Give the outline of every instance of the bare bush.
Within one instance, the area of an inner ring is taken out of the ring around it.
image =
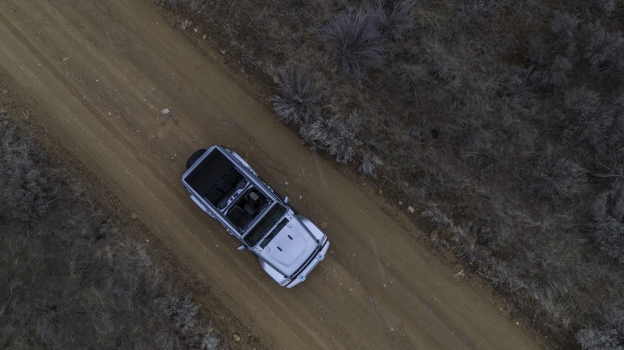
[[[573,67],[573,63],[569,58],[565,57],[557,56],[549,60],[542,58],[544,54],[548,49],[540,39],[536,39],[532,41],[531,40],[529,49],[533,57],[538,57],[538,61],[533,61],[537,69],[530,71],[529,82],[532,87],[538,89],[556,88],[566,86],[568,83],[568,78],[572,71]]]
[[[450,54],[446,48],[436,42],[425,46],[424,48],[423,61],[429,65],[430,74],[438,79],[441,79],[450,82],[456,79],[459,74],[461,64],[460,60]]]
[[[523,258],[508,261],[497,259],[493,260],[491,268],[489,271],[488,278],[494,287],[508,294],[515,295],[525,292],[529,290],[529,286],[525,284],[523,276],[530,270],[530,264]]]
[[[417,64],[411,65],[405,64],[401,64],[393,67],[392,78],[393,83],[398,85],[397,87],[400,93],[400,97],[405,101],[409,103],[418,104],[419,92],[422,85],[424,85],[432,80],[429,76],[427,67],[423,64]]]
[[[8,119],[5,111],[0,110],[0,117],[4,117],[0,121],[0,136],[6,140],[5,151],[0,159],[0,169],[3,169],[4,176],[0,177],[0,209],[9,216],[25,223],[45,215],[54,201],[55,193],[59,188],[53,184],[48,184],[46,178],[42,176],[29,155],[29,145],[15,137],[15,128]]]
[[[597,79],[602,80],[608,78],[615,78],[621,81],[624,80],[624,39],[620,33],[610,33],[598,22],[596,23],[590,23],[582,27],[583,52],[583,56],[590,63],[592,73]]]
[[[617,2],[621,3],[621,0],[593,0],[586,2],[585,7],[584,11],[592,17],[594,16],[598,17],[603,16],[609,16],[615,12],[618,6]]]
[[[405,33],[413,28],[413,21],[410,15],[410,11],[417,1],[413,0],[376,0],[374,6],[370,11],[375,24],[381,34],[386,38],[393,41],[398,41],[403,39]]]
[[[212,350],[217,349],[220,343],[218,338],[208,333],[209,334],[206,334],[202,340],[201,345],[201,349],[204,350]]]
[[[188,4],[189,7],[193,10],[199,12],[197,13],[202,13],[204,9],[208,6],[208,0],[181,0]]]
[[[619,350],[624,348],[624,310],[621,306],[615,305],[604,306],[601,312],[600,322],[595,322],[590,326],[583,329],[576,334],[576,338],[583,350]]]
[[[300,134],[302,138],[314,148],[319,148],[325,150],[336,157],[336,161],[344,163],[351,161],[356,152],[356,147],[360,146],[362,142],[358,139],[353,125],[358,117],[357,113],[353,113],[349,118],[346,123],[332,118],[324,118],[308,124],[303,124],[300,129]]]
[[[376,163],[374,159],[369,155],[365,155],[362,160],[362,162],[359,168],[358,167],[358,172],[359,172],[365,175],[369,175],[373,177],[373,178],[377,178],[377,176],[374,172],[374,171],[376,167]]]
[[[385,49],[383,37],[376,27],[374,22],[369,15],[362,10],[349,10],[339,14],[331,20],[320,29],[320,39],[330,44],[330,51],[337,61],[339,71],[347,76],[362,79],[370,69],[380,69],[384,60]]]
[[[499,97],[500,108],[502,112],[508,115],[519,113],[522,114],[533,113],[537,102],[534,94],[529,87],[528,88],[524,82],[524,78],[520,75],[526,74],[526,71],[516,68],[503,73],[499,78],[498,82],[495,86],[496,92]]]
[[[588,145],[600,155],[605,155],[610,147],[610,136],[614,129],[616,118],[615,118],[617,110],[607,102],[603,100],[598,92],[590,90],[584,87],[567,90],[565,96],[562,110],[556,112],[556,120],[555,125],[561,129],[563,137],[580,141]]]
[[[178,4],[183,1],[180,0],[160,0],[160,5],[171,11],[177,12],[178,10]]]
[[[490,0],[489,1],[481,0],[472,0],[468,1],[465,1],[458,4],[449,3],[448,6],[457,13],[457,17],[461,22],[466,23],[474,22],[481,23],[489,17],[492,17],[496,13],[498,2]]]
[[[562,87],[568,85],[569,77],[575,64],[579,60],[579,55],[574,34],[580,20],[567,14],[557,13],[552,23],[550,31],[547,35],[533,38],[529,41],[528,50],[528,58],[532,65],[528,79],[529,84],[536,89],[549,89]]]
[[[180,298],[176,296],[170,296],[156,300],[157,305],[161,308],[166,316],[170,318],[172,323],[176,328],[178,330],[183,332],[188,330],[195,326],[198,320],[198,312],[199,306],[192,303],[192,293],[183,298]]]
[[[548,157],[540,161],[530,187],[533,192],[540,198],[552,198],[561,195],[570,195],[578,191],[587,183],[586,173],[588,172],[576,163],[568,159],[562,158],[553,159],[552,157]]]
[[[308,67],[300,66],[288,66],[280,71],[281,78],[279,84],[279,89],[280,95],[272,97],[273,108],[280,119],[285,122],[297,124],[308,123],[317,120],[321,115],[322,108],[321,103],[325,96],[323,84],[316,84],[313,79],[312,71]]]
[[[556,12],[551,27],[550,39],[554,46],[555,53],[561,53],[567,56],[573,56],[577,55],[575,44],[575,37],[574,33],[580,22],[580,20],[574,16],[564,13]]]
[[[464,147],[482,146],[488,136],[486,132],[483,128],[481,122],[475,119],[472,119],[464,121],[457,125],[449,126],[450,137],[449,142],[463,148]]]
[[[616,182],[611,190],[606,191],[600,194],[596,199],[594,203],[594,221],[592,225],[593,237],[602,251],[612,258],[614,258],[624,265],[624,183]]]

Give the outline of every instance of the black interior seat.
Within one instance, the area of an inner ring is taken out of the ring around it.
[[[245,203],[243,207],[243,208],[247,213],[248,214],[253,216],[256,212],[248,203]]]
[[[223,192],[220,191],[216,189],[214,189],[214,190],[207,194],[205,196],[206,199],[213,204],[216,205],[217,202],[223,198]]]
[[[245,179],[240,179],[235,187],[235,191],[243,188],[246,186],[247,182]]]
[[[227,193],[231,190],[232,186],[232,185],[223,180],[226,180],[224,179],[217,184],[216,189],[222,192],[223,193]]]
[[[245,227],[251,220],[247,215],[243,215],[238,222],[238,224],[241,229]]]
[[[224,181],[231,186],[233,186],[241,180],[242,176],[237,171],[233,169],[232,171],[225,176]]]
[[[247,225],[251,220],[247,215],[247,213],[240,206],[236,205],[233,205],[229,210],[227,216],[230,220],[230,221],[241,229]]]
[[[219,202],[217,205],[218,209],[223,209],[227,206],[229,198],[238,190],[244,188],[247,182],[245,179],[240,179],[236,185],[236,186],[231,187],[225,195]]]

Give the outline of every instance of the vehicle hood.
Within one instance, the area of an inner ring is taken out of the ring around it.
[[[298,270],[299,270],[318,248],[320,244],[314,236],[309,230],[297,217],[293,217],[275,236],[265,247],[259,255],[259,258],[263,260],[285,276],[290,277]]]

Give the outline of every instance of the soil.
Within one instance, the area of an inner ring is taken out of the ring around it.
[[[507,306],[444,249],[430,247],[430,230],[423,231],[413,223],[419,208],[412,213],[388,180],[357,177],[352,165],[342,166],[305,148],[294,131],[275,120],[265,98],[267,88],[263,78],[247,74],[234,58],[211,46],[201,30],[191,26],[183,32],[177,19],[163,14],[152,2],[140,0],[29,1],[7,0],[0,3],[0,74],[2,106],[16,116],[59,164],[65,166],[104,207],[113,212],[128,233],[148,243],[153,253],[170,268],[180,288],[191,293],[232,349],[539,349],[547,346],[520,321],[509,319]],[[262,270],[252,254],[237,251],[238,242],[192,203],[180,181],[188,155],[214,144],[225,144],[240,153],[277,192],[290,197],[294,208],[323,228],[331,242],[330,253],[304,283],[290,290],[277,286]]]

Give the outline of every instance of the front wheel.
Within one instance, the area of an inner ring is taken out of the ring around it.
[[[186,169],[188,169],[203,155],[206,151],[206,149],[200,149],[191,155],[187,161],[186,165]]]

